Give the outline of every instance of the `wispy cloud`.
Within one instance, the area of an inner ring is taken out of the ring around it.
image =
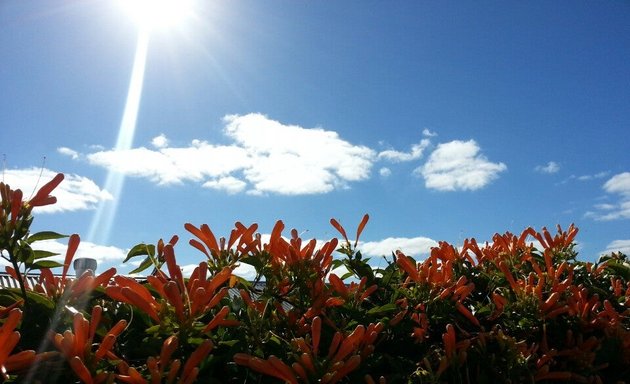
[[[620,252],[626,255],[630,255],[630,239],[626,239],[628,240],[615,240],[608,244],[605,250],[600,253],[602,254],[609,254],[613,252]]]
[[[614,176],[604,183],[603,188],[608,194],[617,195],[618,201],[617,203],[602,203],[594,205],[595,211],[590,211],[585,214],[586,217],[590,217],[596,220],[605,221],[624,219],[630,219],[630,172],[624,172]]]
[[[421,237],[407,238],[401,237],[399,238],[391,237],[379,241],[363,242],[359,244],[359,248],[363,255],[372,257],[383,256],[390,256],[394,251],[399,250],[410,256],[415,256],[421,254],[428,254],[432,247],[438,246],[437,241],[426,237]]]
[[[35,208],[38,213],[47,213],[94,209],[101,200],[112,200],[112,195],[98,187],[93,181],[88,178],[72,174],[66,174],[63,182],[51,193],[58,198],[56,204]],[[26,199],[37,189],[53,178],[58,173],[48,169],[29,168],[25,169],[14,169],[6,170],[4,174],[4,181],[14,189],[20,188],[23,192]]]
[[[481,149],[474,140],[465,141],[455,140],[450,142],[439,144],[429,157],[426,163],[422,166],[417,168],[414,172],[423,177],[427,188],[443,191],[470,190],[476,190],[484,187],[498,177],[500,173],[508,169],[504,163],[492,163],[481,153]]]
[[[57,147],[57,152],[64,155],[71,157],[73,159],[78,159],[79,157],[79,153],[69,148],[65,147],[59,147],[58,149]]]
[[[595,179],[600,179],[606,177],[611,172],[605,171],[594,174],[582,175],[578,176],[574,176],[577,180],[582,181],[587,181]]]
[[[393,162],[406,162],[419,159],[423,156],[424,151],[431,143],[429,139],[422,139],[419,143],[412,145],[410,152],[403,152],[395,150],[389,150],[381,151],[378,155],[379,159],[382,159]]]
[[[142,177],[161,185],[188,182],[196,182],[206,187],[233,193],[245,191],[255,194],[268,193],[290,195],[317,194],[330,192],[336,189],[349,187],[350,183],[368,179],[376,155],[374,151],[367,147],[353,144],[339,137],[338,133],[320,128],[306,128],[294,125],[286,125],[260,114],[232,115],[224,117],[224,135],[233,142],[224,146],[194,139],[188,147],[171,147],[166,137],[162,135],[153,139],[154,149],[139,147],[124,151],[106,150],[90,153],[86,157],[91,164],[99,166],[134,177]]]
[[[439,135],[435,132],[428,130],[430,129],[424,128],[422,132],[423,136],[428,137],[435,137]]]
[[[379,173],[381,177],[386,178],[390,176],[392,172],[390,168],[384,167],[383,167],[379,169]]]
[[[557,173],[560,169],[560,165],[556,162],[552,161],[550,161],[545,165],[540,165],[535,167],[535,171],[538,172],[542,173],[551,174]]]

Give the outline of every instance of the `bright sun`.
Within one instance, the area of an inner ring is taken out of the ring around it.
[[[150,29],[164,29],[173,27],[181,23],[191,15],[192,11],[193,0],[119,0],[121,5],[140,27]]]

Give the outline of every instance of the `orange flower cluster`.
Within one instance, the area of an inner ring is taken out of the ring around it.
[[[102,307],[97,305],[93,307],[90,320],[85,319],[82,313],[75,314],[73,320],[73,330],[67,330],[62,334],[56,333],[51,335],[54,345],[63,355],[79,379],[86,384],[109,382],[114,373],[99,369],[99,363],[105,359],[110,360],[119,360],[112,350],[118,337],[127,325],[127,321],[121,320],[110,329],[99,343],[95,343],[95,338],[102,316]]]
[[[532,329],[530,335],[523,333],[524,341],[519,345],[530,345],[520,349],[523,359],[536,359],[534,379],[538,381],[551,380],[572,380],[578,382],[600,382],[601,378],[596,372],[604,367],[596,365],[596,355],[608,340],[621,340],[619,347],[625,364],[630,364],[630,334],[626,320],[630,315],[630,282],[614,276],[607,279],[602,275],[611,261],[605,261],[595,268],[589,263],[570,262],[572,243],[578,231],[572,224],[566,232],[559,227],[554,237],[544,227],[540,234],[529,227],[518,236],[509,233],[493,236],[493,243],[481,247],[474,239],[465,241],[461,250],[442,242],[431,253],[427,259],[419,264],[401,252],[396,253],[396,263],[406,276],[401,286],[407,295],[396,302],[401,311],[392,318],[390,325],[395,326],[405,319],[409,320],[413,329],[412,336],[417,342],[425,341],[432,328],[431,319],[433,315],[428,307],[436,308],[436,303],[451,302],[460,314],[480,331],[473,333],[471,328],[460,322],[457,326],[468,330],[462,332],[464,339],[456,344],[455,324],[446,324],[447,332],[443,334],[444,354],[439,358],[438,377],[450,366],[460,367],[467,362],[467,352],[470,347],[484,338],[483,327],[492,327],[498,322],[505,321],[524,309],[533,313],[534,326],[540,326],[539,330]],[[571,324],[570,335],[565,344],[548,345],[545,328],[548,321],[554,324]],[[490,289],[486,301],[468,300],[476,291],[475,283],[469,282],[470,276],[478,278],[491,275],[502,277],[504,284],[496,280],[483,281]],[[604,282],[603,291],[609,296],[605,298],[583,285],[589,279],[599,279]],[[576,363],[585,374],[560,369],[570,363]],[[541,328],[543,333],[541,342],[527,341],[527,337],[537,333]],[[530,236],[541,245],[540,251],[526,241]],[[414,296],[412,292],[422,292],[421,296]],[[605,281],[609,281],[609,287],[605,287]]]
[[[162,383],[169,384],[189,384],[194,383],[198,376],[200,363],[207,357],[213,348],[213,344],[211,340],[206,340],[197,347],[191,354],[183,366],[181,359],[173,359],[173,356],[178,347],[178,340],[176,336],[172,335],[164,341],[159,357],[151,356],[147,358],[146,365],[150,375],[150,379],[145,379],[138,370],[124,363],[119,365],[120,374],[115,376],[121,383],[134,384],[158,384]]]
[[[337,330],[331,341],[326,355],[320,355],[320,349],[322,322],[321,317],[315,316],[311,322],[310,342],[303,338],[295,338],[290,342],[295,351],[295,361],[289,365],[272,354],[266,359],[256,357],[243,353],[239,353],[234,356],[234,361],[238,364],[249,368],[262,374],[280,379],[288,383],[297,384],[298,382],[311,383],[321,382],[327,384],[335,384],[357,369],[365,359],[369,357],[375,350],[374,344],[384,327],[382,323],[370,323],[367,328],[363,325],[357,325],[352,333],[345,335]]]
[[[227,288],[223,285],[232,278],[231,267],[226,267],[214,276],[208,276],[207,263],[201,263],[195,269],[189,279],[184,279],[180,268],[176,261],[172,242],[163,246],[163,254],[170,277],[159,269],[156,275],[147,276],[147,281],[159,297],[154,297],[147,287],[134,279],[118,275],[114,277],[114,284],[107,287],[105,291],[107,295],[116,300],[131,304],[141,310],[158,324],[171,313],[173,313],[181,328],[191,328],[193,322],[206,315],[210,310],[219,305],[221,301],[227,294]],[[238,325],[237,321],[226,319],[230,309],[225,306],[217,312],[215,316],[203,329],[202,333],[207,333],[219,326],[229,326]]]
[[[14,308],[9,311],[8,315],[0,329],[0,371],[4,380],[8,379],[8,373],[23,370],[31,366],[36,359],[36,352],[32,350],[26,350],[13,354],[11,354],[18,343],[20,339],[20,333],[15,330],[21,320],[22,314],[21,310]]]

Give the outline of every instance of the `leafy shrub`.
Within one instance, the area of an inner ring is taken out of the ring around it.
[[[263,244],[255,223],[249,226],[237,223],[228,238],[217,238],[207,225],[184,224],[191,237],[189,244],[204,256],[189,278],[184,277],[175,257],[178,237],[133,247],[125,261],[139,257],[144,259],[134,272],[153,271],[142,281],[118,274],[113,268],[95,276],[89,271],[76,278],[66,275],[81,239],[72,234],[63,264],[50,261],[51,253],[32,249],[33,242],[64,237],[53,232],[29,234],[33,207],[55,202],[50,194],[64,177],[60,174],[26,202],[21,193],[0,182],[2,202],[0,213],[0,255],[10,263],[7,270],[20,286],[0,290],[0,368],[5,382],[164,383],[222,382],[353,383],[420,383],[555,382],[606,383],[627,381],[630,376],[630,267],[626,256],[618,253],[602,257],[596,264],[578,261],[574,243],[578,230],[573,225],[554,234],[528,228],[520,234],[495,234],[491,243],[481,245],[468,238],[460,249],[441,241],[423,261],[395,250],[384,269],[373,269],[360,252],[359,238],[368,221],[367,214],[360,222],[353,242],[339,222],[330,220],[341,236],[319,246],[315,240],[303,241],[294,229],[285,239],[283,222],[277,221],[268,243]],[[241,263],[251,264],[257,273],[253,282],[232,275]],[[40,273],[34,285],[25,277],[35,271]],[[61,276],[51,274],[52,267],[62,267]]]

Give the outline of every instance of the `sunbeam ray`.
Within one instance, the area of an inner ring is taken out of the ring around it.
[[[142,92],[148,46],[149,34],[147,30],[141,29],[139,33],[134,61],[127,98],[115,148],[117,152],[131,149],[135,132]],[[112,194],[113,199],[108,201],[101,201],[91,222],[87,237],[87,241],[99,244],[105,244],[108,240],[121,196],[126,176],[122,173],[110,170],[107,176],[104,189]]]

